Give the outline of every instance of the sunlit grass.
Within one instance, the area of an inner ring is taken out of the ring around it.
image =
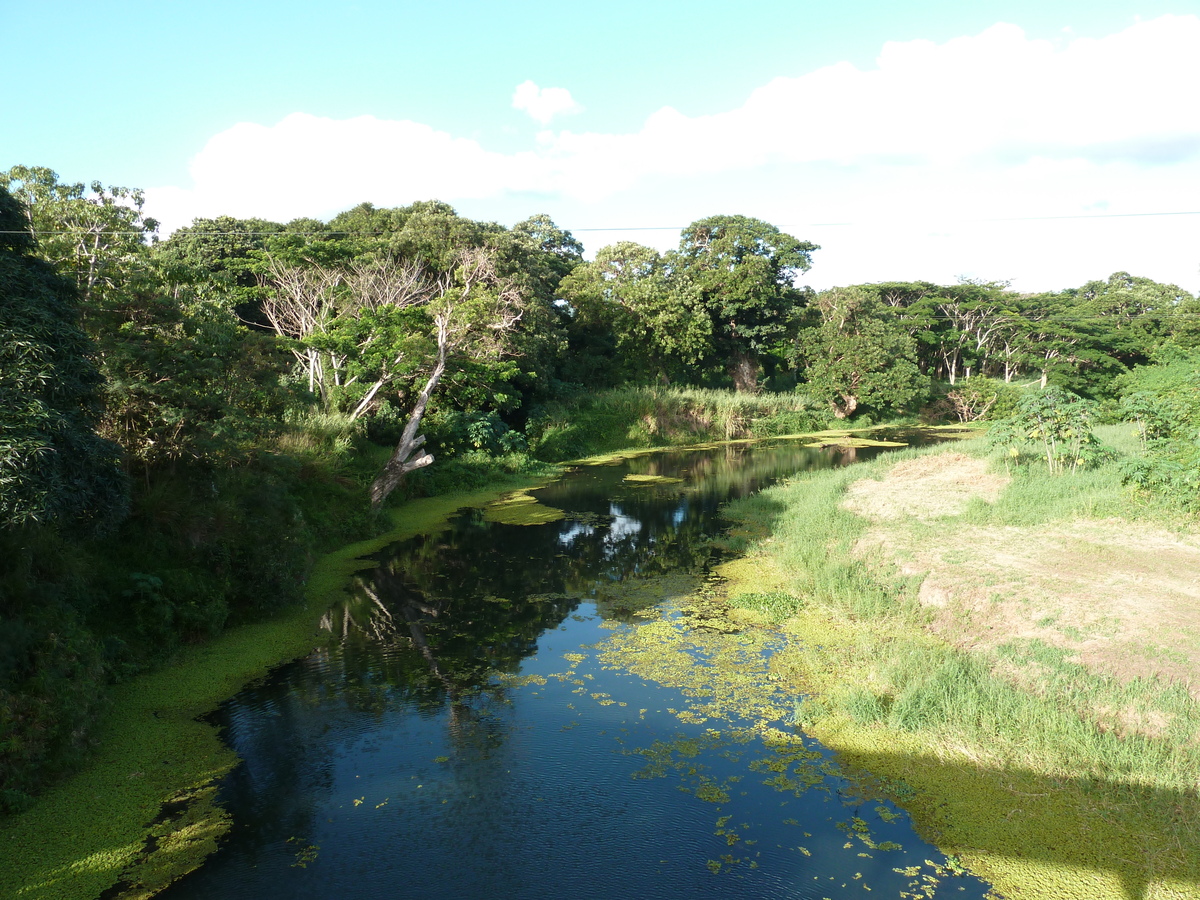
[[[754,611],[790,636],[790,648],[777,657],[777,669],[804,697],[804,723],[848,759],[923,788],[914,808],[925,823],[948,829],[939,843],[963,843],[1001,879],[1012,878],[1030,896],[1125,896],[1119,883],[1112,894],[1047,875],[1049,869],[1013,861],[1015,840],[1066,842],[1097,827],[1095,816],[1104,809],[1107,851],[1128,884],[1158,877],[1187,885],[1177,896],[1200,896],[1200,798],[1200,705],[1183,684],[1111,677],[1088,669],[1070,651],[1016,634],[989,649],[955,645],[931,632],[932,612],[916,601],[917,579],[900,578],[891,562],[855,549],[870,523],[840,506],[848,484],[860,478],[877,478],[898,460],[941,450],[933,448],[895,453],[863,466],[812,473],[730,505],[734,545],[760,559],[774,581],[732,585],[730,604]],[[1070,476],[1052,476],[1036,466],[1021,466],[996,503],[973,502],[958,516],[912,524],[910,532],[923,542],[953,543],[967,526],[1035,528],[1073,520],[1114,518],[1169,524],[1171,511],[1130,491],[1113,462]],[[1038,793],[1039,826],[1007,831],[993,824],[999,816],[1025,816],[1021,791]],[[1116,456],[1139,452],[1123,426],[1107,426],[1099,434]],[[955,448],[982,455],[989,451],[981,442]],[[1032,844],[1020,854],[1036,859],[1039,851]],[[900,750],[922,755],[919,764]]]
[[[541,459],[578,459],[619,449],[679,445],[705,441],[778,436],[812,431],[825,426],[829,412],[802,393],[750,394],[719,390],[670,387],[643,387],[607,390],[567,404],[550,404],[532,417],[527,431],[532,451]]]

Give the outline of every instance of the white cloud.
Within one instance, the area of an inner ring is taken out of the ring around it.
[[[512,107],[527,112],[534,120],[543,125],[547,124],[557,115],[579,113],[583,108],[576,103],[567,89],[561,88],[539,88],[537,84],[530,79],[516,87],[512,100]]]
[[[1049,42],[1028,40],[1016,26],[999,24],[979,34],[938,45],[925,41],[885,44],[875,68],[864,72],[845,62],[795,78],[778,78],[753,92],[741,108],[713,115],[688,118],[667,107],[651,116],[640,133],[624,135],[562,133],[550,150],[568,159],[573,182],[595,180],[596,172],[606,172],[605,183],[626,184],[646,175],[685,172],[707,174],[777,162],[802,163],[942,165],[965,163],[1010,165],[1041,157],[1154,162],[1200,156],[1200,123],[1189,111],[1188,85],[1200,84],[1200,56],[1188,49],[1200,45],[1200,17],[1162,17],[1100,40],[1077,39],[1058,51]]]
[[[533,153],[501,154],[485,150],[476,141],[456,137],[416,122],[381,120],[368,115],[341,121],[296,112],[272,127],[243,122],[213,137],[192,161],[190,171],[196,187],[189,191],[167,188],[147,191],[149,204],[166,224],[176,227],[196,216],[261,216],[283,221],[300,216],[327,216],[366,200],[382,206],[404,205],[416,200],[435,198],[450,200],[487,197],[504,191],[533,189],[539,182],[540,163]]]
[[[987,277],[1015,277],[1017,261],[1003,247],[1019,226],[961,227],[955,240],[936,237],[950,220],[1068,215],[1101,209],[1116,213],[1200,210],[1200,121],[1191,112],[1190,86],[1200,84],[1200,16],[1165,16],[1105,37],[1031,40],[1016,26],[1004,24],[941,44],[924,41],[886,44],[869,70],[843,63],[762,85],[739,108],[693,117],[666,106],[647,118],[639,132],[621,134],[541,130],[523,152],[501,153],[419,123],[362,117],[342,121],[296,113],[273,125],[243,123],[213,137],[192,162],[193,188],[148,190],[148,209],[172,228],[197,215],[256,215],[282,221],[300,215],[325,217],[365,200],[387,207],[433,197],[451,202],[486,201],[498,209],[510,198],[515,221],[538,207],[575,209],[583,221],[562,221],[567,226],[680,224],[712,212],[745,212],[777,223],[856,222],[860,241],[875,228],[877,250],[889,232],[894,249],[876,256],[910,263],[923,252],[976,258],[997,260]],[[530,81],[518,87],[512,103],[542,123],[577,107],[565,89],[542,89]],[[842,230],[828,238],[816,264],[836,269]],[[1084,252],[1065,245],[1041,248],[1042,256]],[[624,209],[623,222],[597,222],[600,209],[615,217]],[[1176,235],[1189,221],[1173,220]],[[913,247],[920,234],[926,251]]]

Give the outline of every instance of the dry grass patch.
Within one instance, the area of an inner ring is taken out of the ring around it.
[[[919,595],[922,604],[935,610],[934,629],[964,648],[993,648],[1014,639],[1035,639],[1070,651],[1076,660],[1095,672],[1126,679],[1153,677],[1184,684],[1200,699],[1200,535],[1175,534],[1154,526],[1117,519],[1086,520],[1031,527],[984,526],[951,524],[936,542],[911,520],[955,515],[976,496],[993,503],[1009,479],[986,472],[986,461],[952,453],[907,460],[891,468],[882,481],[862,480],[850,487],[845,506],[875,522],[858,544],[858,553],[894,560],[904,574],[924,576]],[[1155,732],[1154,723],[1130,723],[1117,715],[1113,730]]]
[[[987,461],[955,452],[923,456],[903,461],[888,469],[882,481],[866,479],[853,483],[847,491],[844,507],[873,521],[891,521],[908,516],[920,519],[927,519],[960,514],[974,497],[993,503],[1011,479],[989,472]]]

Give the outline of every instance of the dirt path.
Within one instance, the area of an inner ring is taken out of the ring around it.
[[[993,647],[1017,637],[1034,638],[1067,650],[1088,668],[1124,679],[1154,676],[1185,685],[1200,700],[1200,534],[1179,535],[1148,525],[1116,519],[1079,521],[1033,527],[1001,527],[954,524],[952,519],[938,529],[945,537],[931,547],[925,521],[958,515],[976,498],[993,503],[1009,480],[987,471],[987,462],[955,452],[907,460],[892,467],[882,481],[862,480],[850,486],[844,506],[874,523],[857,548],[861,554],[882,554],[894,560],[906,574],[924,575],[919,599],[936,610],[934,627],[947,638],[964,647]],[[1129,723],[1136,730],[1153,730],[1153,723]]]

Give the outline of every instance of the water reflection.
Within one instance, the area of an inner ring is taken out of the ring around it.
[[[566,511],[563,520],[535,526],[504,525],[466,509],[446,530],[391,546],[322,622],[335,639],[306,659],[282,668],[227,703],[219,714],[226,738],[244,761],[225,781],[221,795],[236,824],[220,850],[204,867],[166,892],[169,897],[564,897],[759,897],[860,896],[863,878],[892,897],[910,882],[892,869],[935,854],[913,836],[905,817],[885,804],[868,804],[811,742],[782,751],[738,725],[678,715],[693,702],[688,691],[604,662],[588,648],[624,629],[646,628],[635,615],[694,593],[712,566],[720,504],[796,472],[846,463],[850,453],[781,442],[774,446],[729,445],[699,452],[663,452],[578,471],[534,493],[542,503]],[[743,647],[745,673],[761,666],[766,644]],[[982,896],[983,886],[960,879],[954,896]],[[784,754],[786,772],[761,762]],[[783,720],[787,703],[765,717]],[[663,483],[628,476],[680,479]]]

